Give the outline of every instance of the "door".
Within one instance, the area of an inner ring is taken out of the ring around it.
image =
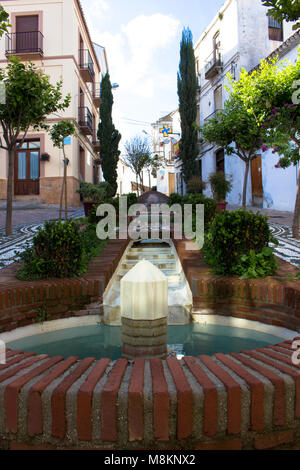
[[[15,157],[15,195],[39,195],[40,190],[39,186],[40,170],[40,142],[25,142],[22,146],[22,148],[16,152]]]
[[[173,194],[174,192],[175,194],[175,174],[173,173],[169,173],[169,195]]]
[[[255,159],[251,161],[251,170],[252,190],[253,200],[260,198],[263,198],[263,194],[262,173],[262,164],[261,155],[258,155]]]
[[[36,52],[38,49],[38,15],[28,15],[24,16],[16,16],[16,53]]]

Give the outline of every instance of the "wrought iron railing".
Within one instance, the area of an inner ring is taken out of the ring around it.
[[[6,33],[6,54],[17,54],[34,53],[38,53],[43,54],[43,43],[44,35],[39,31],[33,31],[29,32]]]
[[[91,131],[92,135],[94,131],[93,126],[93,119],[92,114],[89,109],[88,107],[79,107],[79,116],[78,123],[80,127],[89,127],[87,128]]]
[[[208,57],[206,60],[205,69],[205,73],[208,74],[213,68],[218,67],[222,67],[222,57],[220,52],[219,52],[216,48]]]
[[[88,69],[92,77],[94,77],[95,74],[94,69],[94,63],[93,61],[90,53],[89,50],[85,49],[80,49],[79,52],[79,65],[80,69]]]
[[[216,109],[216,110],[204,119],[204,124],[208,122],[209,120],[214,119],[218,119],[218,115],[219,117],[220,115],[221,114],[223,110],[221,109]]]

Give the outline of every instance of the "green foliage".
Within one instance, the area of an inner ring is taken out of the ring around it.
[[[76,223],[73,221],[69,222],[46,222],[44,227],[39,230],[33,239],[33,243],[31,247],[28,245],[26,250],[20,254],[20,258],[24,263],[18,274],[18,278],[28,280],[54,278],[63,278],[72,277],[80,274],[84,267],[83,263],[84,245],[82,236]]]
[[[189,181],[192,177],[199,174],[197,158],[198,154],[198,135],[197,130],[193,125],[197,117],[197,90],[198,86],[197,81],[195,65],[195,59],[192,34],[189,28],[184,28],[181,42],[179,71],[177,77],[179,104],[179,110],[181,122],[181,131],[180,152],[179,156],[182,162],[182,173],[185,182]]]
[[[100,203],[104,201],[107,196],[107,189],[108,187],[101,184],[94,184],[87,182],[82,182],[84,181],[80,182],[80,187],[81,188],[76,191],[83,197],[85,201]]]
[[[275,273],[278,266],[276,259],[273,253],[273,249],[270,247],[264,247],[260,253],[255,253],[254,249],[250,251],[249,255],[245,255],[241,256],[240,264],[236,265],[234,270],[236,274],[240,275],[241,279],[258,278],[262,277],[271,276]]]
[[[288,21],[298,21],[300,16],[300,4],[299,0],[262,0],[263,5],[269,7],[268,15],[269,15],[276,19],[277,21],[282,22],[283,20]],[[298,22],[293,27],[294,31],[295,30],[300,28],[300,22]]]
[[[207,183],[203,181],[200,177],[196,176],[193,176],[187,183],[187,192],[193,194],[197,194],[202,193],[202,191],[206,188],[207,184]]]
[[[109,74],[108,73],[102,78],[101,87],[102,92],[101,99],[100,112],[101,120],[99,124],[97,135],[100,142],[100,156],[102,161],[101,165],[105,181],[109,183],[113,189],[112,196],[116,195],[117,187],[117,170],[120,153],[119,146],[121,135],[113,124],[112,115],[113,100],[112,87]]]
[[[184,208],[184,204],[193,204],[193,215],[195,218],[196,212],[196,204],[204,204],[204,216],[205,220],[204,223],[205,231],[208,230],[217,212],[217,206],[216,202],[212,199],[208,198],[201,194],[188,194],[184,196],[179,196],[181,195],[175,193],[169,196],[169,204],[170,208],[173,204],[180,204],[182,207],[182,211]]]
[[[205,259],[212,267],[215,273],[223,275],[234,275],[259,277],[262,275],[270,275],[274,273],[276,269],[276,264],[272,249],[268,247],[270,242],[277,243],[272,236],[266,217],[258,213],[248,212],[243,210],[233,211],[234,212],[224,211],[217,213],[211,225],[204,244]]]
[[[66,137],[72,136],[76,133],[74,124],[70,121],[66,120],[63,120],[53,125],[50,131],[50,135],[53,145],[61,150],[64,146],[64,141]]]
[[[97,210],[97,206],[94,206],[91,210],[88,217],[88,220],[90,224],[97,224],[101,219],[102,218],[96,215]],[[122,195],[122,197],[127,197],[127,208],[129,209],[132,205],[137,204],[138,200],[136,194],[134,193],[130,193]],[[114,206],[116,213],[117,217],[119,214],[119,197],[115,197],[115,198],[106,199],[106,200],[102,202],[106,204],[111,204]],[[104,218],[105,216],[101,217]]]
[[[31,280],[75,277],[84,273],[87,268],[89,261],[100,253],[106,242],[98,239],[94,225],[88,224],[84,231],[80,231],[79,226],[72,220],[67,222],[46,222],[44,227],[39,229],[33,240],[32,247],[28,243],[26,250],[18,255],[23,264],[17,275],[18,279],[25,280]]]
[[[0,120],[3,131],[3,136],[8,149],[22,131],[26,133],[30,127],[48,129],[48,127],[44,122],[47,116],[58,111],[63,110],[69,106],[70,102],[70,94],[63,101],[61,92],[62,84],[61,80],[55,85],[51,85],[49,76],[46,75],[31,62],[21,63],[17,58],[11,58],[6,68],[0,70],[0,81],[4,82],[6,94],[6,102],[0,105]]]
[[[235,93],[237,93],[247,109],[248,114],[256,120],[258,127],[263,129],[265,134],[262,143],[266,144],[262,149],[275,147],[280,154],[289,160],[291,164],[299,160],[299,155],[300,141],[299,137],[300,119],[300,106],[296,104],[299,100],[300,59],[299,52],[297,60],[295,64],[289,61],[285,60],[278,63],[278,57],[268,60],[262,60],[260,64],[259,68],[250,73],[243,69],[238,83],[231,79],[231,84]],[[298,155],[294,151],[298,147]]]
[[[11,25],[9,22],[9,15],[0,4],[0,36],[1,38],[4,33],[4,32],[8,32],[8,27],[12,26]]]
[[[214,197],[217,202],[224,202],[226,199],[226,195],[230,192],[232,187],[232,183],[228,180],[226,178],[225,174],[222,172],[217,172],[210,175],[209,180]]]
[[[36,323],[43,323],[51,318],[51,314],[48,314],[45,306],[41,307],[39,307],[37,311]]]

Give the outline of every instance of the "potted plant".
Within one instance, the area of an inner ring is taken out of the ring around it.
[[[41,157],[41,161],[49,162],[50,160],[50,155],[47,153],[42,153],[40,159]]]
[[[80,189],[77,190],[77,193],[79,193],[83,199],[84,208],[86,218],[93,207],[93,206],[98,205],[105,200],[107,195],[106,191],[106,187],[102,184],[94,184],[86,182],[80,182]]]
[[[221,171],[220,171],[210,175],[209,180],[213,195],[217,203],[219,210],[225,210],[227,205],[226,199],[226,195],[231,191],[232,185],[231,181],[227,180],[225,174]]]
[[[207,184],[207,183],[203,181],[200,177],[197,176],[193,176],[187,183],[187,192],[190,194],[202,194],[203,190],[206,188]]]

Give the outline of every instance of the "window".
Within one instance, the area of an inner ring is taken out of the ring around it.
[[[270,40],[279,41],[283,41],[283,24],[275,20],[272,16],[268,16],[268,20],[269,38]]]
[[[39,19],[38,15],[28,15],[24,16],[16,16],[16,52],[21,53],[29,52],[33,52],[37,51],[38,47],[38,27]]]
[[[219,172],[223,172],[224,174],[225,170],[224,153],[224,149],[219,149],[216,153],[216,171]]]

